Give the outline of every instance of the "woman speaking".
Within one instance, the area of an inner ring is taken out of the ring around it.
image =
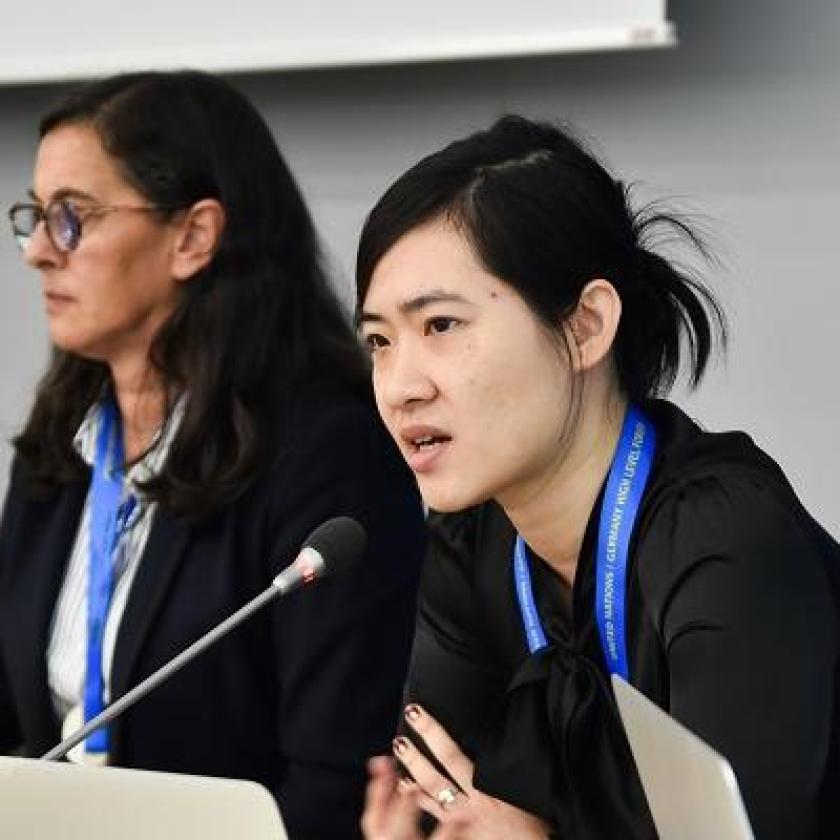
[[[700,381],[724,318],[704,287],[656,253],[657,237],[691,232],[682,222],[653,208],[633,210],[623,187],[571,137],[551,126],[510,117],[421,161],[394,183],[371,212],[360,241],[357,278],[360,329],[373,357],[373,381],[379,409],[431,508],[431,546],[421,586],[418,634],[409,677],[406,733],[393,748],[412,780],[398,782],[387,761],[374,762],[364,826],[369,837],[412,838],[417,804],[440,819],[440,838],[653,838],[655,833],[611,693],[609,673],[619,673],[727,757],[734,767],[757,838],[787,840],[834,836],[840,823],[840,549],[801,507],[779,467],[743,433],[707,433],[662,396],[684,365],[693,384]]]

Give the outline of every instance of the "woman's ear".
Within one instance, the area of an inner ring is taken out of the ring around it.
[[[573,355],[573,363],[576,370],[580,372],[593,368],[607,356],[611,349],[618,329],[622,309],[621,300],[614,286],[605,279],[594,279],[587,283],[580,295],[577,306],[568,321],[568,326],[576,346],[576,351]]]
[[[187,281],[210,263],[217,249],[225,226],[225,210],[217,199],[204,199],[197,202],[188,209],[179,224],[173,257],[172,274],[176,280]]]

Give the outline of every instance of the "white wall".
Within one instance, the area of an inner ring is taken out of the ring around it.
[[[527,13],[512,15],[507,4],[475,0],[425,0],[421,3],[394,4],[391,0],[355,0],[351,3],[317,0],[302,4],[296,0],[237,0],[236,6],[202,4],[201,13],[196,15],[197,1],[146,0],[141,4],[123,4],[117,16],[110,0],[75,0],[71,4],[49,0],[39,3],[16,3],[14,14],[5,16],[0,33],[0,83],[63,81],[155,66],[190,65],[217,72],[234,72],[345,67],[471,57],[552,54],[569,51],[650,47],[672,42],[671,31],[664,19],[666,0],[528,0]]]
[[[840,307],[840,109],[836,106],[840,75],[840,3],[824,0],[795,5],[783,0],[767,0],[760,4],[679,0],[668,5],[681,42],[676,50],[237,77],[235,81],[265,113],[303,187],[336,264],[342,291],[349,298],[356,236],[365,213],[389,181],[425,153],[507,111],[570,120],[590,136],[623,179],[642,181],[648,195],[676,195],[709,218],[725,268],[710,277],[731,314],[732,338],[727,363],[713,372],[698,393],[680,401],[712,428],[745,427],[782,464],[808,507],[840,537],[840,509],[831,480],[840,470],[836,434],[840,427],[840,406],[835,369]],[[0,310],[0,433],[8,437],[26,410],[32,385],[47,356],[36,279],[22,267],[10,236],[0,236],[2,303]],[[9,205],[29,184],[36,120],[56,90],[36,88],[0,89],[0,204]]]

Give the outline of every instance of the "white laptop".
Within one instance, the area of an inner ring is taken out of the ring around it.
[[[612,675],[612,682],[620,713],[660,840],[755,840],[753,835],[734,772],[726,759],[617,675]]]
[[[0,837],[18,840],[175,840],[286,840],[286,835],[275,801],[267,790],[254,782],[114,768],[99,768],[21,758],[0,757]]]

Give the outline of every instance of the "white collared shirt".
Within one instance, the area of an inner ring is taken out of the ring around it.
[[[48,683],[55,709],[61,720],[71,708],[83,701],[87,650],[87,598],[90,545],[91,489],[87,495],[62,586],[55,607],[47,652]],[[183,394],[176,403],[166,424],[157,432],[151,448],[144,457],[128,470],[125,480],[126,492],[134,493],[137,502],[124,528],[115,556],[113,593],[106,621],[102,648],[105,702],[110,700],[110,673],[117,634],[132,583],[135,577],[152,524],[157,504],[144,495],[137,485],[158,474],[162,468],[184,413],[186,398]],[[100,416],[99,403],[89,409],[74,438],[73,446],[87,465],[93,465]]]

